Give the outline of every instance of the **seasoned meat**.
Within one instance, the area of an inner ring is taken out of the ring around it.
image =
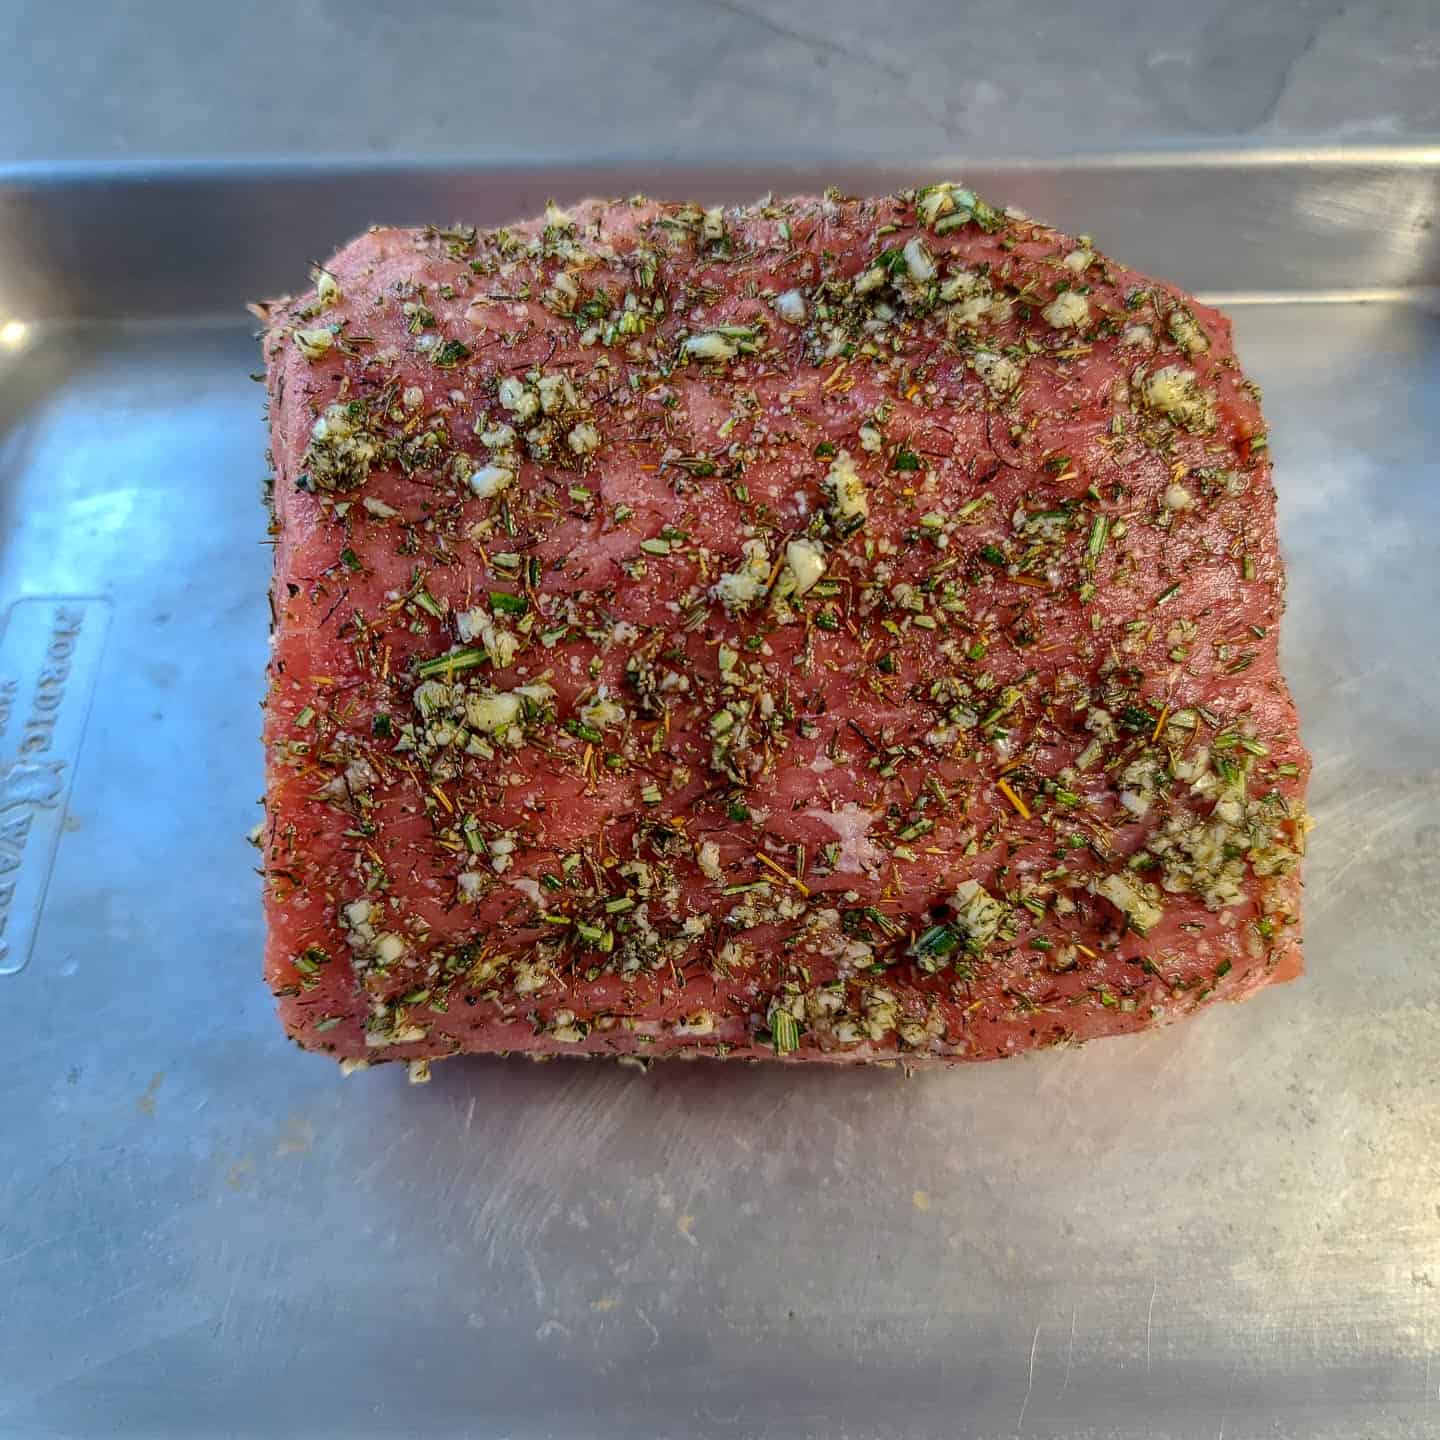
[[[1299,972],[1298,896],[1308,761],[1276,656],[1283,587],[1265,425],[1222,315],[1062,234],[944,183],[884,199],[801,198],[730,210],[633,200],[589,202],[499,231],[374,229],[340,251],[300,297],[261,307],[272,426],[275,642],[266,707],[268,976],[294,1039],[343,1059],[426,1061],[464,1051],[870,1060],[983,1059],[1149,1027]]]

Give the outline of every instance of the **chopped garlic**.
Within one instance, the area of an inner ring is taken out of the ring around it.
[[[586,1035],[586,1028],[579,1024],[575,1012],[567,1009],[555,1011],[546,1030],[551,1038],[560,1043],[573,1044],[582,1042]]]
[[[542,300],[546,307],[556,314],[568,315],[573,312],[580,293],[576,280],[568,272],[562,271],[557,273],[551,285],[544,293]]]
[[[941,182],[930,188],[917,204],[917,214],[924,224],[931,226],[944,215],[954,211],[955,205],[952,192],[955,187],[953,182]]]
[[[1084,296],[1068,290],[1058,294],[1050,304],[1042,310],[1042,316],[1052,328],[1058,329],[1083,327],[1089,321],[1089,305]]]
[[[1147,406],[1192,432],[1213,429],[1216,420],[1214,395],[1201,386],[1194,372],[1178,366],[1166,366],[1144,379],[1142,393]]]
[[[971,363],[975,371],[994,395],[1004,395],[1015,389],[1021,379],[1021,368],[1014,360],[992,351],[981,350],[974,353]]]
[[[675,1022],[673,1032],[677,1037],[696,1036],[704,1036],[713,1033],[715,1026],[714,1016],[708,1011],[702,1009],[694,1012]]]
[[[481,607],[455,612],[456,635],[462,644],[468,644],[478,639],[482,642],[492,666],[497,670],[507,669],[513,663],[521,643],[518,637],[502,626],[496,624],[491,614]]]
[[[516,440],[516,433],[512,427],[507,424],[500,425],[480,430],[479,435],[482,444],[491,450],[505,451],[514,447]]]
[[[329,329],[321,328],[294,331],[293,337],[294,343],[307,360],[314,361],[321,359],[331,350],[334,344],[334,336]]]
[[[866,1033],[873,1042],[882,1042],[887,1033],[896,1026],[898,1019],[898,1007],[894,994],[890,991],[881,987],[871,987],[865,991],[863,996],[864,1026]]]
[[[469,476],[468,483],[475,496],[482,499],[492,498],[508,488],[514,482],[515,472],[505,466],[489,465],[476,470]]]
[[[574,408],[579,401],[570,380],[565,375],[547,375],[540,378],[537,387],[541,409],[544,414],[549,415],[566,408]]]
[[[763,592],[770,573],[770,560],[763,540],[753,539],[745,542],[742,548],[742,565],[735,571],[721,575],[713,588],[714,595],[721,600],[727,610],[742,609],[750,604]]]
[[[1163,918],[1163,908],[1153,900],[1154,887],[1132,879],[1127,875],[1116,873],[1107,876],[1092,887],[1093,892],[1108,900],[1125,915],[1134,929],[1143,936]]]
[[[1186,307],[1178,306],[1171,313],[1168,320],[1168,330],[1175,343],[1188,354],[1192,356],[1203,353],[1210,348],[1210,341],[1192,313]]]
[[[384,932],[377,937],[374,944],[375,956],[383,964],[394,964],[405,954],[407,947],[403,937],[393,932]]]
[[[1008,298],[997,298],[988,293],[965,296],[945,314],[947,332],[953,338],[957,332],[976,326],[983,319],[997,325],[1007,323],[1010,317],[1012,305]]]
[[[492,617],[486,615],[479,626],[479,636],[494,670],[499,671],[509,668],[513,664],[522,642],[515,634],[495,623]]]
[[[718,883],[724,879],[724,873],[720,860],[720,849],[715,841],[706,841],[701,844],[697,853],[697,862],[703,874],[709,879]]]
[[[468,643],[479,637],[482,628],[489,618],[488,613],[479,607],[456,612],[454,618],[458,639],[463,643]]]
[[[826,555],[822,546],[816,542],[802,537],[786,544],[786,569],[793,578],[793,586],[789,587],[789,593],[797,596],[805,594],[823,577],[826,569]]]
[[[936,271],[935,263],[919,236],[913,236],[903,247],[903,255],[910,278],[918,284],[927,283],[935,277]]]
[[[375,934],[372,924],[372,902],[363,898],[349,903],[342,908],[342,923],[345,928],[353,932],[364,941],[373,940]]]
[[[544,989],[551,978],[551,973],[542,961],[516,960],[514,967],[514,986],[516,993],[521,995],[535,993]]]
[[[1077,274],[1082,274],[1095,260],[1095,254],[1091,249],[1081,247],[1067,254],[1062,262],[1067,269]]]
[[[841,450],[833,460],[822,483],[831,500],[834,515],[841,523],[842,530],[848,528],[847,523],[866,519],[869,514],[869,500],[864,482],[854,461],[847,451]]]
[[[951,275],[942,284],[939,298],[946,303],[952,302],[963,296],[984,293],[988,295],[991,291],[990,283],[982,276],[974,271],[965,270]]]
[[[580,718],[585,725],[602,730],[624,724],[627,717],[625,708],[609,696],[607,690],[602,686],[596,696],[587,702],[580,711]]]
[[[807,306],[803,296],[799,290],[792,289],[784,292],[776,297],[775,308],[782,319],[790,324],[796,325],[803,324],[807,317]]]
[[[596,426],[589,422],[582,422],[574,427],[567,436],[567,443],[572,452],[580,456],[588,455],[599,449],[602,443],[602,437]]]
[[[311,273],[316,290],[318,302],[322,308],[326,308],[342,299],[342,293],[337,280],[332,274],[323,268],[318,267]]]
[[[467,695],[465,703],[465,718],[470,727],[487,734],[500,734],[515,726],[523,712],[523,702],[519,694],[512,692],[490,692]]]
[[[366,1045],[377,1049],[398,1044],[418,1043],[428,1036],[428,1027],[416,1024],[396,1026],[388,1030],[369,1030],[366,1035]]]
[[[735,340],[718,332],[708,332],[688,337],[684,343],[684,350],[689,354],[701,360],[726,361],[733,359],[738,352],[738,346]]]
[[[977,947],[984,947],[994,939],[1005,917],[1005,906],[976,881],[967,880],[960,883],[956,891],[950,898],[950,904],[956,912],[956,925],[964,930],[967,941]]]
[[[540,398],[536,391],[514,377],[507,377],[500,382],[498,389],[498,399],[502,407],[514,414],[521,423],[533,417],[540,409]]]

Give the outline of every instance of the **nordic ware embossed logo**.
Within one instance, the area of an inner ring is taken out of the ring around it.
[[[74,770],[98,673],[109,616],[109,602],[97,599],[26,599],[13,604],[0,635],[0,976],[17,974],[28,962],[64,823]]]

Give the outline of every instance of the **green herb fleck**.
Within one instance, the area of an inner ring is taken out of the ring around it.
[[[432,363],[439,368],[453,368],[472,355],[469,347],[459,340],[452,339],[446,341],[434,350],[432,357]]]
[[[1138,706],[1130,705],[1123,708],[1118,718],[1120,727],[1133,733],[1151,733],[1155,724],[1155,718],[1148,709]]]
[[[799,1027],[795,1018],[787,1011],[776,1011],[771,1023],[772,1034],[775,1053],[781,1055],[794,1052],[799,1049],[800,1039]]]
[[[486,650],[478,647],[466,647],[452,650],[443,655],[421,662],[417,668],[417,673],[422,679],[452,672],[477,668],[488,660]]]
[[[910,955],[920,961],[942,959],[952,953],[959,945],[961,938],[961,932],[953,925],[945,924],[930,927],[917,938],[910,948]]]
[[[905,273],[908,267],[905,257],[903,247],[890,247],[880,252],[877,256],[874,263],[877,267],[882,268],[892,275],[897,275]]]
[[[317,974],[321,965],[330,961],[330,955],[323,947],[316,945],[311,945],[294,958],[293,963],[296,969],[303,975],[312,976]]]

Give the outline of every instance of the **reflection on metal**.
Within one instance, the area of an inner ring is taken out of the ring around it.
[[[1337,305],[1346,304],[1379,305],[1412,304],[1440,310],[1440,286],[1415,286],[1411,287],[1357,287],[1349,289],[1272,291],[1211,291],[1199,293],[1197,297],[1206,303],[1225,310],[1258,305]]]
[[[20,1434],[214,1434],[217,1414],[242,1433],[770,1436],[1013,1436],[1123,1440],[1433,1435],[1440,1406],[1440,1037],[1440,800],[1434,558],[1440,545],[1440,318],[1412,300],[1437,278],[1437,155],[1351,151],[950,168],[1189,287],[1254,297],[1234,317],[1240,354],[1265,391],[1290,583],[1283,656],[1317,763],[1307,884],[1307,977],[1244,1006],[1143,1038],[947,1073],[830,1072],[677,1065],[640,1077],[603,1065],[454,1062],[416,1091],[396,1066],[348,1079],[284,1042],[262,983],[254,850],[269,558],[258,491],[266,442],[254,344],[238,302],[305,279],[306,262],[371,219],[506,218],[588,190],[651,188],[718,198],[829,180],[848,167],[675,170],[300,171],[38,178],[0,183],[0,314],[51,315],[20,354],[0,354],[0,596],[106,595],[114,608],[85,739],[51,751],[73,786],[29,967],[0,981],[0,1308],[17,1317],[0,1348],[0,1432]],[[46,771],[12,771],[21,697],[0,746],[8,815],[31,815],[31,841],[62,809]],[[23,645],[7,630],[0,657],[30,687],[57,603],[25,601]],[[1367,227],[1344,208],[1347,192],[1380,207]],[[1319,294],[1375,292],[1366,304],[1322,304]],[[849,166],[842,182],[903,178]]]
[[[1440,234],[1424,222],[1436,211],[1440,147],[1414,145],[1207,149],[1163,148],[1057,159],[997,162],[942,155],[896,164],[800,152],[755,162],[623,156],[583,165],[498,158],[490,166],[329,161],[280,167],[260,164],[48,172],[0,168],[0,310],[36,318],[232,314],[237,304],[307,284],[306,257],[322,256],[372,223],[427,223],[439,216],[495,225],[588,195],[645,193],[718,202],[751,201],[766,190],[799,190],[832,184],[855,193],[883,191],[940,177],[957,178],[1073,232],[1094,232],[1125,263],[1182,281],[1191,292],[1392,290],[1440,284]],[[153,263],[158,236],[166,241],[167,266]]]
[[[0,635],[0,977],[19,973],[29,960],[66,814],[65,807],[95,685],[108,621],[107,602],[81,599],[30,599],[13,604]]]

